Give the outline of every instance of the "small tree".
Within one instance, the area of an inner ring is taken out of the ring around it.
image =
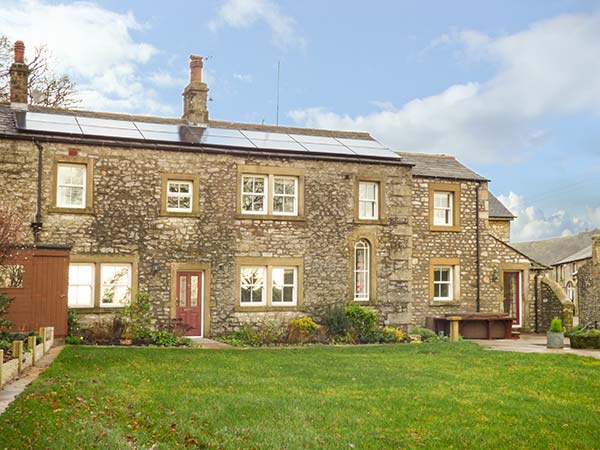
[[[35,105],[69,108],[79,104],[75,84],[67,75],[57,75],[51,68],[52,57],[46,45],[34,48],[33,58],[28,61],[30,72],[28,83],[29,103]],[[0,101],[8,101],[10,97],[9,83],[10,79],[9,71],[13,61],[13,45],[6,35],[0,35]]]

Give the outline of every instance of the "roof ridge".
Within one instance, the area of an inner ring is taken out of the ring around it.
[[[440,158],[440,157],[444,158],[453,159],[458,161],[456,157],[451,155],[441,154],[430,153],[416,152],[398,151],[395,151],[395,153],[400,154],[416,156],[422,156],[436,158]]]

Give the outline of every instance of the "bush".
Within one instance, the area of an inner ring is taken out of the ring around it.
[[[319,328],[317,324],[309,317],[300,317],[302,318],[291,319],[289,323],[288,332],[288,342],[293,343],[300,343],[310,341],[315,337]]]
[[[600,349],[600,330],[591,329],[586,331],[578,330],[574,331],[570,336],[570,344],[571,348],[578,349]]]
[[[152,325],[153,320],[152,307],[148,294],[139,292],[134,301],[120,312],[118,316],[124,326],[123,336],[137,343],[147,343],[151,341],[151,334],[153,330]]]
[[[79,345],[83,343],[83,337],[79,336],[74,336],[68,335],[67,337],[66,335],[65,342],[66,344],[75,345]]]
[[[421,341],[424,342],[431,340],[437,340],[438,336],[435,333],[435,332],[427,328],[421,327],[416,327],[409,329],[409,335],[412,335],[419,336]]]
[[[8,328],[13,324],[9,320],[5,319],[5,315],[9,306],[14,299],[9,297],[4,294],[0,293],[0,329],[4,328]]]
[[[559,317],[554,317],[551,322],[550,328],[549,330],[550,332],[559,333],[563,332],[563,328],[562,321]]]
[[[119,344],[123,336],[124,325],[120,317],[115,317],[111,320],[106,320],[95,322],[91,326],[81,330],[81,334],[83,338],[84,343],[88,344],[111,345]]]
[[[358,305],[350,305],[345,308],[345,311],[349,327],[350,334],[357,340],[362,342],[375,329],[376,323],[376,314],[371,310]]]
[[[349,324],[347,315],[346,314],[346,310],[344,305],[338,305],[330,306],[328,310],[327,321],[326,323],[330,333],[334,336],[346,336],[348,333]]]
[[[253,328],[248,326],[243,326],[238,330],[233,333],[225,339],[232,345],[238,345],[259,346],[261,343],[260,338],[257,331]]]
[[[179,338],[175,335],[169,332],[164,331],[151,332],[151,340],[154,345],[166,347],[170,347],[177,346],[179,342]]]
[[[393,340],[388,341],[390,342],[402,342],[404,339],[404,333],[401,329],[389,326],[387,326],[383,328],[384,332],[393,337]]]
[[[77,337],[81,337],[81,329],[78,317],[76,313],[72,310],[68,310],[68,318],[67,322],[68,328],[67,332],[68,336]]]

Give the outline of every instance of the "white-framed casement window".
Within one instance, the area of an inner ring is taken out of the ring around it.
[[[167,209],[168,212],[192,212],[193,196],[193,181],[173,180],[167,180],[167,191],[166,195]]]
[[[100,265],[100,306],[105,307],[120,307],[128,305],[131,300],[132,274],[132,265],[127,263],[104,263]]]
[[[87,168],[86,164],[62,163],[58,163],[56,167],[56,206],[60,208],[86,209],[86,186]]]
[[[379,183],[371,181],[359,181],[359,219],[370,220],[377,220],[379,217]]]
[[[365,239],[361,239],[355,243],[354,249],[354,301],[369,301],[370,297],[370,285],[371,247],[369,242]]]
[[[254,306],[266,305],[266,267],[241,267],[240,282],[241,295],[240,300],[241,305]]]
[[[272,287],[272,293],[271,300],[274,305],[295,305],[297,296],[297,267],[273,267],[271,271]]]
[[[280,176],[273,176],[273,214],[278,215],[298,215],[298,177]]]
[[[242,175],[241,211],[245,214],[267,214],[268,192],[268,177],[264,175]]]
[[[454,276],[453,274],[454,270],[452,266],[437,266],[433,268],[434,279],[433,280],[433,301],[452,301],[454,298]]]
[[[95,269],[95,264],[91,263],[73,263],[69,265],[68,290],[68,306],[76,308],[85,307],[94,307],[94,301]]]
[[[433,195],[434,202],[433,223],[436,226],[453,226],[453,210],[454,194],[453,192],[435,191]]]
[[[296,306],[298,297],[298,267],[290,266],[242,266],[240,269],[240,288],[241,292],[240,301],[240,306],[271,306],[275,307],[288,306]]]

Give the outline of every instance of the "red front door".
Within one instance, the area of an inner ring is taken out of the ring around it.
[[[186,335],[193,336],[201,336],[203,331],[202,326],[202,311],[203,307],[202,303],[203,295],[203,272],[177,272],[177,293],[176,297],[177,305],[176,312],[178,321],[179,320],[190,328],[186,331]]]
[[[521,294],[522,296],[521,287],[521,272],[504,272],[503,276],[504,278],[503,288],[504,292],[504,312],[514,317],[513,327],[521,327],[521,301],[522,303]]]

